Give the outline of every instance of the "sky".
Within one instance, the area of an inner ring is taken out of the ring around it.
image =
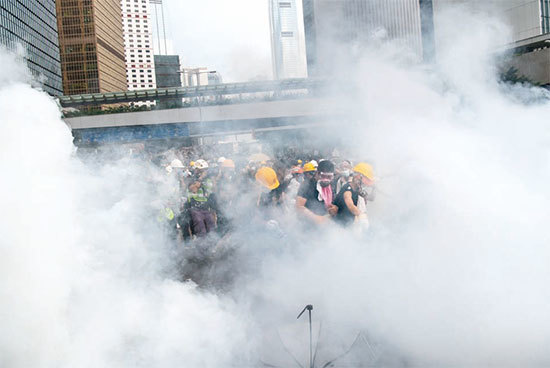
[[[216,70],[221,74],[225,82],[272,79],[270,31],[269,26],[268,0],[164,0],[164,7],[167,37],[172,45],[167,49],[181,56],[182,67],[206,67],[210,70]]]

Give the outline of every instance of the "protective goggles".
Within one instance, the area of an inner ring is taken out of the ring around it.
[[[320,172],[319,175],[319,180],[326,181],[332,181],[334,178],[334,173],[328,173]]]

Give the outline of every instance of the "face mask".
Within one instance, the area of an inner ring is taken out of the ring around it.
[[[320,186],[324,188],[328,187],[331,183],[330,181],[326,180],[319,180],[319,182]]]
[[[341,175],[345,177],[349,177],[351,175],[351,171],[349,170],[342,170],[341,173]]]

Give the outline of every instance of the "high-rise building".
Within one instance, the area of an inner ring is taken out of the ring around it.
[[[153,56],[152,29],[149,22],[150,16],[150,7],[149,0],[121,0],[126,62],[126,73],[128,89],[130,90],[149,89],[156,88],[155,63]]]
[[[497,17],[509,26],[511,31],[511,42],[514,42],[543,34],[550,33],[550,0],[509,0],[491,1],[469,0],[433,0],[436,13],[457,5],[463,6],[472,11],[485,13],[492,17]]]
[[[419,60],[432,58],[428,53],[433,51],[433,20],[432,0],[303,0],[303,10],[308,70],[308,75],[319,75],[327,73],[333,68],[338,66],[338,58],[352,46],[363,45],[378,37],[403,41],[407,48],[418,55]]]
[[[56,2],[64,95],[76,94],[123,91],[127,90],[125,54],[120,0],[57,0]]]
[[[218,72],[210,70],[206,67],[198,67],[196,68],[183,68],[182,72],[183,86],[188,87],[208,85],[210,80],[209,76],[210,74],[214,75]]]
[[[300,78],[307,77],[307,65],[305,49],[305,44],[302,0],[270,0],[270,15],[272,58],[273,72],[275,79]]]
[[[178,55],[154,55],[154,60],[156,77],[157,87],[159,88],[182,87],[182,76],[180,60]],[[182,107],[182,98],[170,98],[155,102],[159,108]]]
[[[44,90],[53,95],[62,95],[62,84],[55,5],[55,0],[0,0],[0,44],[12,50],[16,50],[19,44],[23,47],[27,64],[30,71],[42,84]]]
[[[158,88],[178,87],[182,87],[181,74],[181,67],[180,60],[178,55],[154,55],[154,63],[156,76],[156,80]]]
[[[445,19],[444,14],[455,17],[455,12],[457,6],[475,14],[480,14],[491,19],[496,18],[509,27],[509,34],[505,33],[506,39],[502,39],[494,44],[494,49],[487,52],[507,49],[509,54],[500,66],[504,68],[503,72],[513,79],[508,73],[512,69],[516,70],[511,74],[516,74],[516,78],[523,77],[542,85],[550,85],[550,0],[513,0],[491,1],[469,0],[433,0],[433,4],[436,22],[435,33],[438,44],[445,42],[441,37],[438,27],[446,26],[450,23]]]

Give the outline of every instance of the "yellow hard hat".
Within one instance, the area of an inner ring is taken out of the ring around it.
[[[316,169],[313,163],[309,162],[308,162],[304,165],[303,170],[305,172],[311,172],[316,171]]]
[[[191,166],[189,167],[194,167],[195,163],[194,161],[191,161],[189,165]]]
[[[374,180],[374,172],[372,167],[369,163],[361,162],[356,165],[353,169],[353,171],[361,174],[367,178],[371,180]]]
[[[302,160],[298,159],[297,162],[298,164],[302,164]]]
[[[221,167],[228,168],[235,168],[235,164],[233,160],[229,159],[225,159],[221,164]]]
[[[256,180],[261,184],[267,188],[271,190],[278,188],[279,186],[280,185],[275,172],[272,168],[268,167],[261,167],[257,172],[255,176]]]

